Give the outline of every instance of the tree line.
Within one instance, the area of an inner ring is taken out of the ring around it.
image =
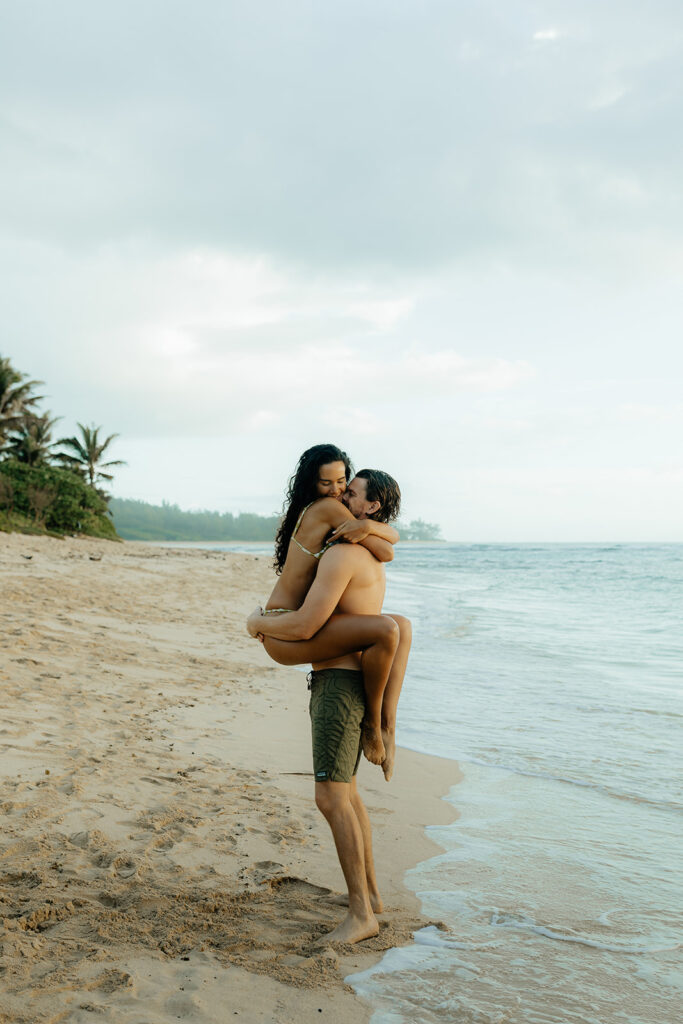
[[[431,542],[443,541],[440,525],[427,522],[421,519],[416,519],[407,524],[399,522],[397,528],[400,534],[402,540],[413,541],[433,541]]]
[[[102,487],[114,478],[109,470],[126,463],[118,459],[107,459],[108,450],[118,434],[103,436],[101,427],[78,423],[78,435],[54,439],[55,428],[60,418],[37,409],[45,397],[37,393],[43,384],[16,369],[7,358],[0,355],[0,530],[14,530],[26,532],[81,533],[114,539],[186,541],[273,541],[278,527],[279,517],[244,513],[237,514],[206,511],[183,511],[175,504],[164,503],[160,506],[129,499],[113,499]],[[398,526],[403,540],[441,541],[440,527],[418,519]]]
[[[268,542],[274,540],[280,517],[275,515],[267,517],[251,513],[221,513],[213,511],[187,511],[180,509],[178,505],[165,502],[158,506],[137,500],[112,498],[109,503],[118,534],[125,539],[136,540],[197,541],[261,541]]]
[[[125,539],[145,541],[254,541],[269,542],[274,541],[280,518],[276,515],[262,516],[252,513],[221,513],[214,511],[188,511],[166,502],[156,505],[137,500],[111,498],[110,507],[118,534]],[[437,525],[418,519],[407,524],[401,523],[397,524],[402,540],[438,541],[442,539],[440,529]]]
[[[54,431],[60,417],[53,417],[50,411],[40,412],[37,407],[46,397],[37,393],[43,383],[16,369],[8,358],[0,355],[0,529],[28,532],[81,533],[116,539],[116,532],[107,509],[108,496],[101,484],[114,478],[108,469],[125,464],[120,460],[105,461],[108,448],[118,435],[101,436],[102,427],[78,425],[79,435],[54,439]]]

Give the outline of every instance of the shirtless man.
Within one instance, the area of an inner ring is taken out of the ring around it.
[[[365,709],[363,678],[360,669],[360,651],[327,662],[313,664],[310,708],[312,728],[316,804],[330,826],[348,891],[348,914],[342,923],[322,940],[352,943],[377,935],[379,928],[375,914],[383,910],[373,863],[371,828],[366,809],[357,790],[356,776],[361,750],[361,730]],[[334,614],[380,614],[385,592],[384,566],[359,544],[335,544],[321,558],[315,579],[301,609],[272,617],[253,613],[247,623],[252,636],[261,633],[285,640],[296,640],[312,636]],[[398,494],[398,484],[388,475],[380,471],[366,470],[349,484],[344,500],[356,519],[381,517],[381,503],[377,498],[370,502],[367,495]],[[397,651],[400,637],[397,623],[386,641]],[[401,655],[407,659],[407,648]]]

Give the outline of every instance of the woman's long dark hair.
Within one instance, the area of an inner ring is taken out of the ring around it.
[[[276,573],[280,574],[284,566],[291,537],[297,520],[302,510],[309,504],[318,498],[317,486],[320,466],[334,462],[344,462],[347,484],[354,472],[348,455],[336,446],[331,444],[319,444],[308,449],[301,455],[294,474],[290,479],[283,506],[283,516],[275,540],[275,555],[274,566]]]

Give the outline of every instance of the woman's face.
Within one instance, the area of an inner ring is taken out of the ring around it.
[[[346,488],[346,472],[344,463],[341,461],[337,461],[321,465],[318,473],[318,479],[316,487],[317,493],[320,497],[332,497],[340,500]]]

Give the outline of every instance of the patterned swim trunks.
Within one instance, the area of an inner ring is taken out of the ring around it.
[[[365,695],[362,672],[357,670],[332,668],[310,672],[311,696],[309,706],[312,729],[313,767],[315,781],[350,782],[357,771],[361,753],[361,726],[365,713]]]

